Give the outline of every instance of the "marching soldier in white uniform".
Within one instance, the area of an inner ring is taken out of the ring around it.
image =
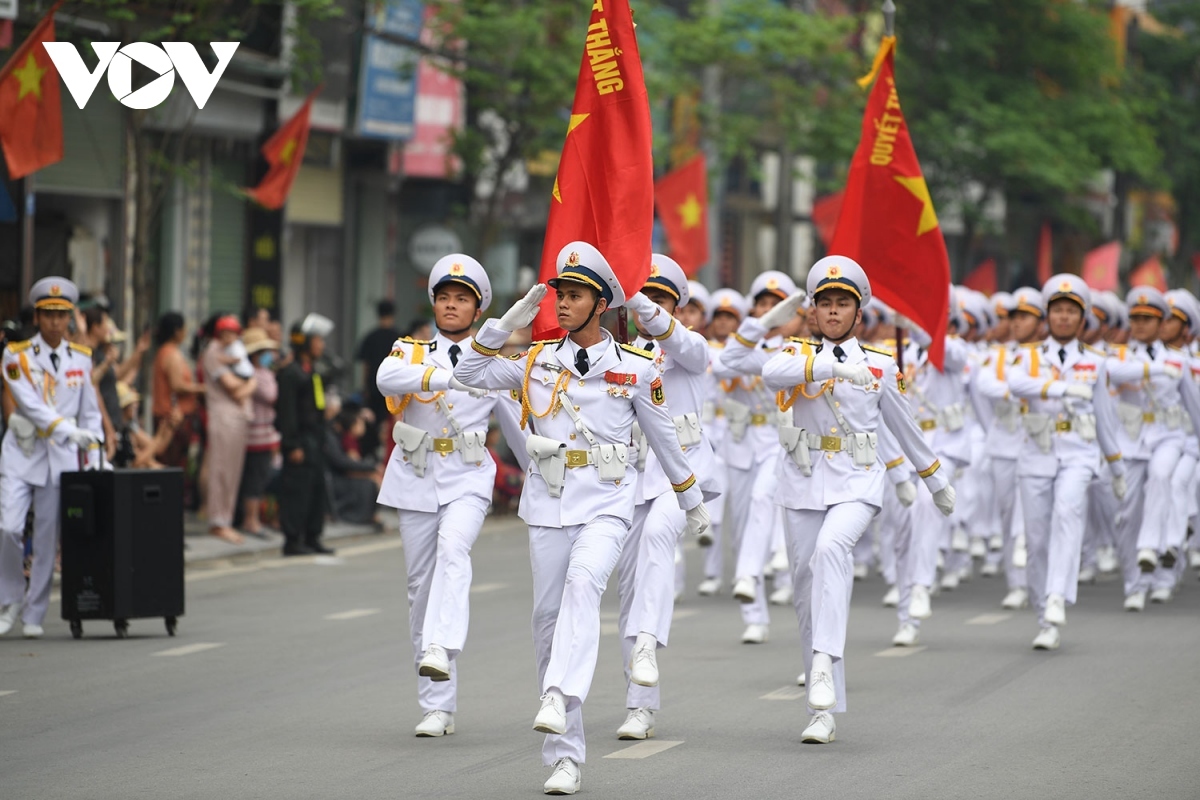
[[[438,260],[429,277],[429,294],[438,331],[431,341],[399,338],[377,372],[377,386],[388,399],[389,410],[401,417],[394,430],[395,445],[377,502],[397,509],[406,562],[411,635],[418,674],[418,698],[425,716],[415,731],[419,737],[435,737],[454,733],[457,692],[456,658],[464,646],[468,628],[472,567],[470,554],[491,503],[496,466],[485,446],[489,419],[493,410],[514,447],[521,442],[517,405],[509,396],[469,388],[453,377],[452,370],[471,343],[471,328],[493,299],[489,280],[482,266],[470,256],[455,253]]]
[[[556,307],[559,325],[570,333],[564,340],[535,343],[528,352],[509,358],[497,357],[509,334],[532,323],[547,288],[539,283],[501,318],[484,323],[454,376],[472,387],[520,391],[524,420],[533,424],[525,446],[531,460],[518,513],[529,526],[534,589],[533,627],[542,703],[533,728],[547,734],[543,749],[543,762],[554,769],[543,790],[549,794],[574,794],[580,788],[585,749],[582,709],[594,674],[600,638],[600,600],[632,522],[637,493],[637,468],[630,456],[635,422],[653,449],[685,515],[688,532],[696,536],[708,526],[701,489],[680,445],[658,371],[650,354],[617,342],[600,326],[600,314],[625,303],[624,291],[604,256],[593,245],[574,241],[557,254],[557,278],[550,280],[558,295]]]
[[[67,325],[78,301],[78,290],[72,282],[60,277],[47,277],[34,284],[29,295],[38,331],[30,340],[9,344],[3,352],[4,386],[16,405],[0,448],[0,636],[9,632],[20,615],[25,638],[40,638],[44,633],[42,625],[48,608],[58,541],[60,475],[65,471],[79,471],[81,450],[90,465],[100,458],[102,418],[91,377],[92,365],[91,349],[66,341]],[[32,505],[34,511],[33,560],[27,588],[23,569],[23,537],[27,515]]]
[[[619,739],[644,739],[654,735],[654,714],[660,707],[659,674],[656,650],[667,646],[674,604],[674,569],[676,548],[684,533],[685,518],[655,452],[648,452],[639,430],[635,428],[635,449],[639,466],[638,497],[629,537],[624,544],[618,566],[622,649],[627,681],[627,719],[618,730]],[[640,336],[633,344],[654,356],[670,406],[679,443],[700,483],[706,504],[719,496],[714,476],[714,458],[701,424],[709,364],[709,345],[702,335],[679,325],[673,315],[677,305],[687,305],[691,295],[683,268],[667,256],[653,254],[651,275],[641,292],[630,298],[626,305],[635,315]]]
[[[770,359],[763,368],[763,379],[769,389],[788,395],[779,405],[792,409],[791,425],[781,425],[778,437],[785,453],[778,499],[785,509],[794,587],[807,675],[809,706],[814,715],[802,738],[809,743],[833,742],[836,728],[831,713],[846,711],[844,652],[851,594],[854,546],[883,504],[886,467],[879,450],[879,430],[885,424],[930,491],[943,515],[953,512],[955,493],[948,475],[926,443],[901,394],[904,382],[891,353],[862,347],[852,335],[871,290],[866,274],[856,262],[843,256],[829,256],[813,265],[807,280],[822,341],[815,345],[798,341]],[[782,322],[774,314],[794,314],[803,298],[798,292],[759,320],[746,320],[724,356],[736,364],[740,357],[750,356],[768,327]]]
[[[1042,289],[1050,337],[1040,344],[1023,347],[1019,362],[1009,371],[1008,383],[1013,395],[1027,401],[1029,411],[1022,417],[1027,436],[1023,446],[1018,469],[1024,515],[1030,600],[1039,617],[1040,630],[1033,642],[1034,649],[1055,650],[1061,645],[1060,627],[1066,623],[1066,605],[1075,602],[1084,530],[1087,519],[1089,489],[1104,457],[1111,466],[1114,494],[1120,499],[1126,493],[1125,472],[1117,435],[1117,420],[1109,392],[1105,354],[1078,341],[1090,303],[1090,290],[1080,277],[1062,273],[1051,278]]]

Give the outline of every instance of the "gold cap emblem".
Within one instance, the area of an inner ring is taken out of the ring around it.
[[[49,292],[50,296],[56,297],[61,296],[62,292],[61,287],[57,284],[52,284],[49,288]]]
[[[732,302],[731,297],[725,296],[721,298],[720,303],[721,307],[732,307]]]
[[[777,289],[779,285],[777,279],[771,278],[766,282],[766,288],[772,290]]]
[[[1060,283],[1059,288],[1061,292],[1072,292],[1072,286],[1071,281],[1065,280]]]
[[[652,264],[652,269],[651,267],[650,277],[659,277],[661,273],[657,264]]]
[[[455,275],[461,275],[464,273],[464,269],[461,263],[453,263],[450,269],[450,274]]]
[[[1148,304],[1148,297],[1143,294],[1138,296],[1138,304],[1144,305]]]
[[[831,278],[835,278],[840,277],[841,273],[840,266],[832,265],[827,268],[827,277]]]
[[[566,262],[566,266],[575,267],[580,265],[580,258],[578,252],[571,252],[568,257]]]

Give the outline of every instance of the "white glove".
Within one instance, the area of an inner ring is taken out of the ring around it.
[[[1183,373],[1181,368],[1171,364],[1164,364],[1162,369],[1165,376],[1171,379],[1178,379],[1182,377]]]
[[[1089,402],[1093,397],[1093,391],[1090,386],[1082,384],[1071,384],[1067,386],[1064,394],[1069,397],[1075,397]]]
[[[1127,493],[1127,482],[1124,475],[1114,475],[1111,482],[1113,493],[1117,500],[1120,501],[1124,499]]]
[[[954,509],[956,500],[956,493],[953,485],[947,485],[946,487],[933,493],[933,498],[935,505],[944,516],[950,516]]]
[[[799,290],[779,303],[759,318],[760,324],[768,331],[779,327],[790,321],[796,316],[804,301],[806,294],[803,290]]]
[[[68,435],[68,439],[78,447],[85,450],[89,448],[93,445],[98,444],[102,441],[99,435],[83,429],[78,429]]]
[[[487,397],[488,391],[484,389],[480,389],[468,386],[452,375],[448,384],[450,389],[453,390],[467,393],[472,397],[477,399]]]
[[[857,386],[868,386],[876,380],[874,375],[870,370],[868,366],[864,364],[857,364],[853,365],[844,363],[837,363],[833,365],[833,375],[837,378],[841,378],[849,381]]]
[[[510,333],[524,328],[531,324],[537,316],[541,302],[546,295],[547,289],[546,284],[536,284],[522,299],[518,301],[501,317],[496,326],[499,329]]]
[[[646,321],[656,316],[663,309],[652,301],[641,292],[637,292],[631,297],[626,300],[625,307],[637,315],[640,320]]]
[[[917,496],[917,487],[910,481],[904,481],[895,485],[896,496],[903,507],[907,508],[912,506]]]
[[[710,526],[710,516],[704,504],[702,503],[686,512],[686,529],[688,534],[694,536],[699,536],[708,530]]]

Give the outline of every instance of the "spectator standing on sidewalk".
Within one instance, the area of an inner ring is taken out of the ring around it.
[[[153,364],[152,385],[152,410],[156,432],[171,416],[173,410],[178,410],[181,420],[174,430],[174,434],[168,449],[158,457],[165,466],[184,469],[184,508],[195,509],[198,496],[195,470],[189,470],[189,450],[194,442],[199,442],[202,430],[199,414],[199,398],[206,389],[194,380],[192,369],[181,347],[187,336],[186,323],[179,312],[167,312],[160,317],[155,337],[158,350]]]
[[[280,435],[275,426],[275,405],[278,395],[278,387],[275,374],[272,368],[280,343],[271,339],[264,328],[247,329],[243,337],[245,348],[254,367],[256,386],[252,399],[252,415],[246,445],[246,458],[242,478],[241,491],[244,513],[243,527],[246,533],[262,539],[262,502],[272,471],[275,456],[279,449]]]
[[[390,355],[393,343],[400,335],[395,325],[395,306],[391,300],[384,299],[378,302],[376,310],[378,320],[376,328],[365,335],[359,344],[356,359],[363,367],[363,402],[374,416],[375,423],[368,427],[362,441],[362,451],[374,457],[381,441],[381,426],[385,426],[390,432],[390,416],[385,399],[378,389],[376,382],[376,373],[380,364]]]
[[[241,325],[236,316],[222,316],[213,326],[214,338],[207,344],[201,359],[204,381],[208,389],[206,395],[207,417],[207,517],[211,534],[233,544],[242,544],[243,538],[232,526],[246,453],[246,442],[251,416],[250,399],[258,385],[252,371],[247,378],[238,374],[240,358],[228,355],[240,339]]]

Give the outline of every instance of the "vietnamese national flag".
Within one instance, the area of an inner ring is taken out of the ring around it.
[[[682,268],[689,278],[693,277],[708,260],[709,250],[708,228],[707,171],[704,155],[699,154],[677,169],[660,178],[655,184],[655,203],[659,218],[666,230],[671,256]]]
[[[1129,286],[1151,286],[1165,293],[1168,288],[1165,274],[1160,258],[1156,255],[1146,260],[1128,275]]]
[[[941,369],[948,318],[950,275],[949,259],[932,200],[912,143],[895,85],[894,70],[895,37],[884,37],[870,74],[859,82],[864,86],[877,76],[863,116],[862,136],[851,165],[839,220],[828,253],[851,257],[863,267],[871,280],[872,294],[930,334],[929,360]]]
[[[1043,286],[1053,275],[1053,252],[1051,228],[1049,222],[1043,222],[1040,232],[1037,253],[1037,279],[1039,287]]]
[[[585,241],[596,246],[610,263],[628,296],[640,291],[650,273],[654,216],[654,190],[650,107],[628,0],[607,0],[593,3],[569,124],[552,195],[538,281],[544,283],[556,275],[555,259],[561,249],[573,240]],[[555,313],[556,293],[549,292],[532,327],[535,340],[561,336]]]
[[[997,267],[995,259],[989,258],[977,266],[963,281],[963,286],[990,296],[997,292]]]
[[[61,160],[64,154],[59,75],[42,42],[56,42],[54,15],[60,2],[47,13],[0,71],[0,142],[11,179],[19,179]]]
[[[284,205],[303,160],[310,128],[311,104],[323,87],[319,87],[308,96],[303,104],[288,121],[275,132],[262,146],[261,151],[269,166],[268,172],[255,188],[244,190],[248,196],[266,209],[277,210]]]
[[[1093,249],[1084,256],[1081,272],[1081,276],[1091,289],[1097,291],[1111,291],[1117,289],[1119,284],[1119,264],[1122,253],[1122,245],[1115,241]]]

